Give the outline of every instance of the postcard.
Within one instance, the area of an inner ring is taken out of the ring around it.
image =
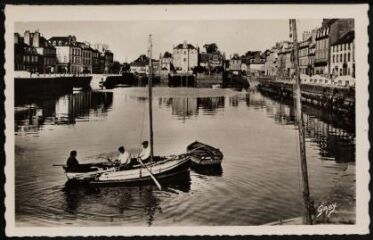
[[[5,174],[6,236],[108,236],[253,235],[367,234],[370,219],[368,209],[369,193],[368,124],[368,4],[333,5],[61,5],[5,5],[5,58],[6,155]]]

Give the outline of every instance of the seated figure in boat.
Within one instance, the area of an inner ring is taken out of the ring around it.
[[[143,163],[145,163],[149,161],[150,161],[151,150],[150,149],[149,142],[147,141],[143,141],[142,144],[143,148],[141,152],[138,157],[142,160]]]
[[[129,165],[131,161],[130,154],[125,150],[124,146],[120,146],[118,149],[119,153],[117,160],[119,165],[124,167],[129,166]]]
[[[70,153],[70,155],[68,159],[67,160],[66,166],[68,171],[78,171],[80,165],[77,159],[76,160],[77,155],[77,151],[76,150],[72,150]]]

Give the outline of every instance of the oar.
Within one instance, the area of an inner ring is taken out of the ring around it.
[[[160,184],[154,176],[150,169],[142,162],[141,158],[138,158],[138,160],[143,167],[146,168],[150,175],[152,179],[155,183],[160,191],[162,190],[162,188]]]
[[[51,166],[67,166],[64,164],[54,164]]]

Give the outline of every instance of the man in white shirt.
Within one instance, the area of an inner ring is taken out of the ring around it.
[[[127,166],[130,162],[130,155],[126,150],[125,152],[125,148],[122,146],[118,148],[119,153],[118,160],[121,166],[122,165]]]
[[[143,141],[145,142],[142,142],[143,149],[141,153],[139,154],[139,158],[144,162],[146,162],[150,160],[150,157],[151,153],[148,141]]]

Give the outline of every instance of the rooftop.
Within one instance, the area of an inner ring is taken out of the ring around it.
[[[354,31],[350,31],[341,36],[333,45],[332,43],[332,46],[346,43],[350,43],[353,42],[355,35],[354,36]]]

